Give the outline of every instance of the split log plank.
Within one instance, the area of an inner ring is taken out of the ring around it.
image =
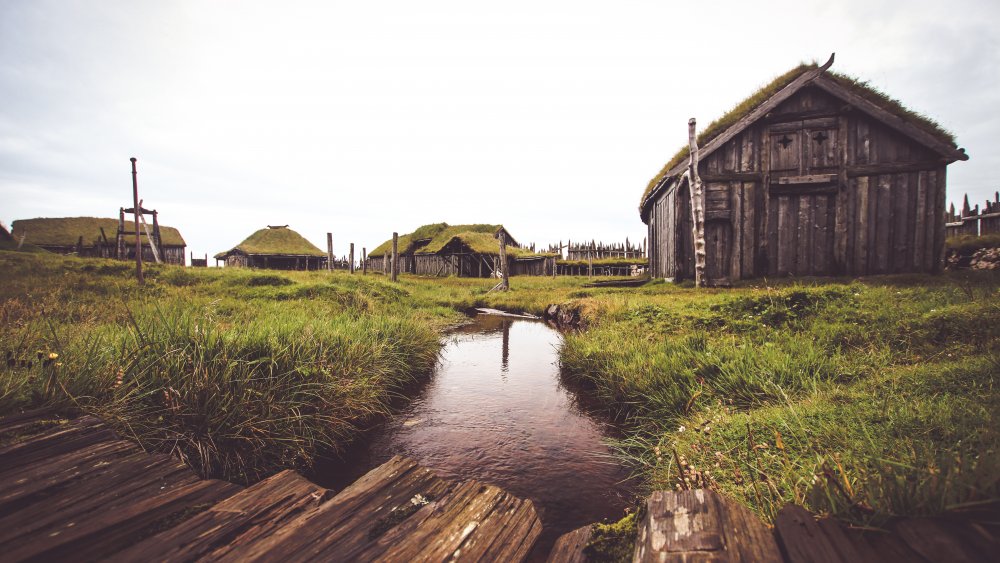
[[[592,526],[588,525],[562,535],[558,538],[551,551],[547,559],[548,563],[583,563],[587,560],[584,551],[590,539],[592,532]]]
[[[781,561],[780,552],[769,529],[746,509],[731,503],[709,490],[688,491],[657,491],[647,499],[646,514],[640,521],[633,560],[638,562],[651,561]]]
[[[947,561],[954,563],[986,561],[997,555],[997,540],[993,538],[992,550],[984,544],[979,548],[968,540],[971,538],[956,532],[952,526],[943,521],[927,518],[909,518],[896,523],[892,529],[908,547],[930,561]]]
[[[192,561],[202,559],[219,559],[228,555],[235,546],[244,546],[265,538],[305,512],[316,508],[333,494],[329,490],[312,483],[293,471],[286,470],[233,495],[203,512],[170,529],[148,538],[115,555],[111,560],[124,562],[156,560],[171,561]]]
[[[241,489],[238,485],[216,480],[201,480],[174,488],[165,488],[158,494],[152,491],[114,507],[107,507],[81,518],[66,521],[59,526],[48,528],[46,538],[22,544],[4,555],[12,560],[32,559],[47,560],[93,560],[106,558],[140,538],[139,534],[157,522],[184,511],[201,505],[212,504],[230,496]]]

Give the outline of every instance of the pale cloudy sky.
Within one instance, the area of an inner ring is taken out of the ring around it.
[[[967,193],[979,202],[1000,188],[1000,116],[1000,1],[939,1],[648,2],[644,1],[366,2],[82,1],[0,0],[0,222],[43,216],[116,216],[118,207],[131,205],[130,155],[138,157],[141,195],[167,225],[178,226],[196,255],[228,249],[265,224],[288,224],[324,249],[326,231],[333,231],[336,253],[345,254],[349,241],[371,249],[397,230],[403,234],[426,222],[504,223],[520,241],[543,244],[567,239],[642,240],[645,230],[636,208],[645,184],[686,140],[686,120],[694,115],[704,126],[767,81],[804,60],[823,60],[836,51],[835,70],[861,77],[953,131],[972,159],[949,166],[949,200]]]

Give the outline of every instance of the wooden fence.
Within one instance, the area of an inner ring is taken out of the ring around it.
[[[646,257],[645,240],[642,245],[633,245],[627,237],[624,243],[596,243],[595,241],[579,243],[573,243],[569,240],[565,246],[561,241],[557,244],[550,244],[546,252],[559,254],[561,257],[565,248],[565,260],[575,260],[638,259]]]
[[[990,234],[1000,233],[1000,192],[996,192],[993,201],[986,200],[982,211],[978,205],[970,209],[969,197],[965,195],[961,213],[957,213],[953,203],[946,213],[946,236],[951,237],[967,235],[972,236],[980,236]]]

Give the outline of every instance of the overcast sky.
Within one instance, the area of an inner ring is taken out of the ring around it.
[[[130,156],[138,157],[140,195],[166,225],[178,226],[195,255],[226,250],[266,224],[288,224],[325,250],[325,232],[333,231],[336,254],[345,254],[349,241],[371,249],[396,232],[405,233],[424,223],[503,223],[519,241],[545,244],[567,238],[641,241],[646,233],[636,208],[646,183],[685,141],[689,116],[705,126],[761,85],[802,61],[823,60],[836,51],[835,70],[864,79],[954,132],[972,159],[949,166],[949,201],[967,192],[978,203],[1000,188],[1000,1],[983,1],[693,2],[433,2],[221,2],[0,0],[0,221],[49,216],[117,216],[117,208],[131,205]]]

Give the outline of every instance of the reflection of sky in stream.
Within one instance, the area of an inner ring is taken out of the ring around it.
[[[622,482],[628,473],[610,458],[609,450],[601,441],[612,430],[582,410],[579,396],[562,385],[558,368],[559,333],[542,323],[480,315],[474,323],[454,332],[442,352],[442,361],[427,387],[398,415],[373,436],[364,455],[348,463],[366,465],[358,470],[367,470],[399,453],[412,458],[444,477],[477,480],[497,485],[514,494],[533,500],[546,528],[539,547],[547,549],[559,534],[602,518],[619,517],[628,504],[629,490]]]

